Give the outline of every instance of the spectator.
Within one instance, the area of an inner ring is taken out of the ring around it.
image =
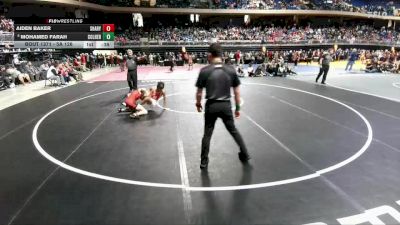
[[[15,87],[15,84],[13,83],[11,83],[11,77],[7,74],[6,69],[4,66],[0,66],[0,87],[10,88]]]
[[[0,18],[0,33],[10,33],[14,32],[14,24],[13,20],[9,19],[6,19],[5,16],[1,15]]]
[[[58,72],[56,68],[60,67],[58,62],[54,62],[47,71],[47,75],[46,78],[50,80],[55,80],[57,83],[57,85],[64,85],[66,84],[63,76],[61,76]]]
[[[350,54],[347,65],[346,66],[345,71],[348,71],[346,70],[351,71],[352,69],[354,64],[358,57],[356,49],[353,49],[353,50]]]
[[[83,78],[82,73],[76,70],[71,66],[67,63],[64,63],[64,65],[65,69],[68,74],[68,76],[73,77],[76,82],[83,81]]]
[[[31,62],[27,62],[29,63],[26,63],[21,66],[24,69],[20,71],[22,71],[27,74],[28,74],[32,82],[33,81],[39,81],[40,79],[40,71],[34,66],[33,66]]]
[[[42,80],[48,79],[47,78],[47,72],[51,65],[52,64],[48,61],[46,61],[42,63],[40,67],[40,76]]]
[[[13,66],[12,65],[8,65],[7,69],[6,67],[6,72],[11,78],[12,83],[16,84],[15,83],[15,79],[16,81],[17,77],[21,84],[25,85],[25,80],[27,80],[30,84],[31,82],[30,78],[28,74],[22,73]]]
[[[82,60],[81,62],[81,58],[82,57],[78,56],[74,58],[73,65],[74,69],[75,69],[82,72],[86,72],[87,71],[84,65],[81,64]]]
[[[300,42],[307,43],[323,43],[329,40],[333,42],[341,41],[346,42],[395,42],[400,40],[400,33],[396,31],[382,27],[381,29],[377,29],[371,26],[359,25],[354,26],[338,27],[297,27],[296,25],[289,27],[245,27],[211,28],[207,29],[203,28],[184,28],[180,29],[176,28],[159,28],[153,29],[144,35],[151,36],[162,42],[175,42],[179,41],[188,43],[199,42],[206,42],[216,40],[221,42],[226,41],[251,41],[259,43],[263,41],[270,43],[296,43]],[[127,39],[133,41],[138,41],[142,37],[144,32],[140,29],[133,30],[129,29],[123,34],[116,35],[123,35]]]

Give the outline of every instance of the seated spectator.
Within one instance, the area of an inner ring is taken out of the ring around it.
[[[266,76],[266,66],[264,63],[256,66],[258,67],[256,68],[254,76],[259,77]]]
[[[67,71],[63,63],[59,63],[58,66],[57,68],[56,66],[57,72],[58,74],[62,76],[67,84],[71,81],[71,80],[70,76],[69,76]]]
[[[37,81],[40,80],[41,80],[41,78],[40,71],[38,67],[33,65],[32,62],[28,62],[28,67],[30,70],[31,71],[32,71]]]
[[[17,69],[21,71],[21,68],[23,61],[20,61],[18,57],[18,54],[14,54],[13,56],[12,65]]]
[[[12,65],[8,65],[8,67],[6,69],[6,73],[11,76],[12,82],[14,84],[17,77],[21,84],[25,85],[25,80],[27,80],[30,84],[31,82],[30,78],[28,74],[22,73],[14,67]]]
[[[0,33],[4,32],[5,33],[9,33],[14,32],[14,24],[13,20],[9,19],[6,19],[5,16],[1,15],[0,18]]]
[[[236,67],[236,71],[239,77],[245,77],[246,75],[242,65],[237,65]]]
[[[66,71],[70,77],[73,77],[76,82],[83,81],[83,77],[81,72],[79,72],[76,70],[71,66],[67,63],[64,63],[64,66]]]
[[[73,61],[73,65],[74,69],[79,70],[77,71],[85,72],[87,71],[85,67],[85,65],[84,67],[81,63],[81,57],[79,56],[77,57],[75,57]]]
[[[58,72],[56,68],[60,67],[58,62],[54,62],[47,71],[47,73],[46,78],[50,80],[55,80],[57,83],[57,85],[64,85],[66,84],[63,76],[61,76]]]
[[[1,66],[0,69],[0,88],[10,88],[15,87],[15,84],[13,83],[11,83],[11,77],[7,74],[5,66]]]
[[[378,73],[382,72],[380,68],[380,66],[378,62],[374,59],[368,59],[366,64],[366,68],[365,72],[370,73]]]
[[[29,62],[21,65],[21,72],[28,74],[32,82],[33,81],[39,81],[40,79],[40,74],[39,70],[35,67],[33,66],[31,62]]]
[[[252,64],[251,63],[248,65],[247,72],[248,76],[251,77],[255,76],[255,74],[254,69]]]
[[[47,78],[47,72],[51,65],[51,63],[47,61],[46,61],[42,63],[39,69],[40,71],[40,76],[42,80],[48,79]]]

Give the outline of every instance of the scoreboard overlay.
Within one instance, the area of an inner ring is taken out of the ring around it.
[[[114,31],[115,29],[114,24],[15,24],[14,43],[14,47],[19,48],[33,48],[76,49],[84,48],[93,49],[114,49]]]

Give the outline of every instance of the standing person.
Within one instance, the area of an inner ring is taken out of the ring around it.
[[[161,57],[159,53],[157,53],[156,57],[155,55],[155,59],[154,66],[160,65],[159,64],[160,60],[161,62]]]
[[[118,59],[117,60],[119,64],[121,72],[125,71],[125,63],[126,63],[124,59],[124,57],[121,52],[118,56]]]
[[[294,67],[297,68],[298,62],[300,58],[300,55],[298,51],[295,51],[293,55],[293,59]]]
[[[196,98],[196,106],[198,112],[202,112],[202,108],[201,101],[204,87],[206,90],[206,97],[207,101],[205,107],[205,120],[204,135],[202,140],[201,155],[201,161],[200,168],[202,169],[207,168],[209,160],[208,156],[209,152],[211,137],[214,129],[215,123],[218,118],[222,119],[226,128],[240,147],[239,159],[243,161],[248,161],[250,158],[245,144],[241,135],[235,126],[232,112],[230,99],[231,97],[231,88],[233,88],[236,106],[235,117],[239,119],[240,113],[240,91],[239,89],[240,81],[234,68],[223,64],[221,56],[222,56],[222,49],[220,45],[216,43],[210,45],[208,59],[211,64],[201,70],[196,85],[197,89]]]
[[[103,60],[104,62],[103,55],[101,54],[97,54],[97,65],[99,68],[103,68]]]
[[[152,53],[150,53],[148,57],[149,59],[149,63],[152,67],[154,64],[154,57]]]
[[[127,68],[128,69],[127,76],[127,80],[130,90],[130,92],[134,90],[137,90],[137,64],[134,58],[132,50],[129,49],[127,52],[128,54],[128,58],[126,62]]]
[[[108,63],[107,65],[108,60],[107,56],[108,58],[107,54],[104,54],[103,57],[103,66],[106,67],[107,67]]]
[[[83,69],[84,72],[87,71],[87,66],[86,68],[87,60],[86,55],[85,53],[81,53],[80,58],[81,56],[80,60],[81,58],[81,65]]]
[[[332,62],[332,58],[328,52],[324,52],[321,58],[319,59],[320,69],[319,73],[316,79],[316,81],[317,83],[319,79],[322,74],[323,74],[323,76],[321,84],[325,84],[326,78],[329,71],[330,65],[331,60]]]
[[[110,56],[109,55],[110,59],[110,66],[114,66],[115,64],[114,59],[114,55],[112,52]]]
[[[92,53],[91,52],[88,56],[88,59],[89,69],[92,70],[96,67],[96,56]]]
[[[188,54],[188,70],[192,70],[193,68],[193,58],[191,54]]]
[[[241,64],[240,63],[241,55],[241,53],[239,49],[235,54],[234,56],[236,64],[237,65]]]
[[[171,63],[170,72],[173,72],[174,70],[175,65],[176,61],[176,59],[174,53],[171,52],[170,55],[170,59]]]
[[[351,71],[354,64],[358,57],[356,50],[357,49],[353,49],[351,53],[350,54],[347,65],[346,66],[345,71]]]

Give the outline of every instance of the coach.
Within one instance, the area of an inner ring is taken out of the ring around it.
[[[218,118],[221,118],[226,128],[240,147],[239,159],[243,161],[248,161],[250,157],[242,137],[236,128],[234,122],[230,100],[231,96],[231,88],[233,88],[236,106],[235,115],[237,119],[240,115],[240,93],[239,89],[240,81],[234,68],[227,65],[223,65],[222,58],[222,47],[218,44],[212,44],[209,48],[209,52],[208,59],[211,64],[201,70],[196,85],[197,89],[196,100],[196,105],[198,112],[202,112],[202,108],[201,101],[204,87],[206,90],[206,97],[207,101],[205,105],[205,120],[204,135],[202,140],[201,153],[201,161],[200,168],[202,169],[207,168],[209,160],[208,156],[209,152],[211,137],[214,129],[215,123]]]

